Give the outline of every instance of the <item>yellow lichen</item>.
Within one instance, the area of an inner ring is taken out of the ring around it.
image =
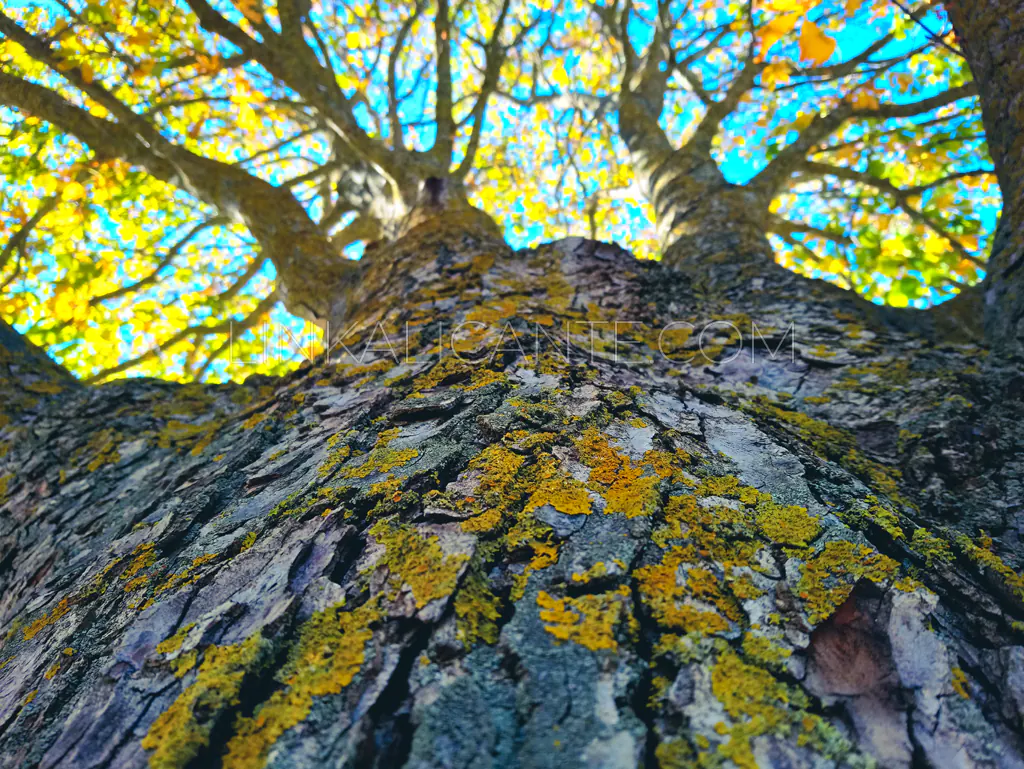
[[[541,462],[538,468],[538,482],[536,489],[527,502],[525,512],[530,513],[545,505],[550,505],[559,512],[569,515],[582,515],[589,514],[591,510],[591,503],[589,495],[583,484],[560,470],[553,459]]]
[[[490,589],[483,575],[472,570],[464,581],[454,599],[454,609],[456,617],[457,638],[468,647],[479,641],[490,644],[498,641],[498,628],[497,621],[500,616],[500,599]]]
[[[866,546],[843,540],[827,542],[821,551],[804,564],[797,590],[799,595],[805,602],[810,621],[816,624],[829,617],[846,599],[859,579],[866,579],[878,583],[894,578],[898,572],[898,563]]]
[[[725,650],[714,665],[711,676],[712,691],[732,721],[733,725],[719,724],[716,731],[729,735],[729,741],[720,747],[720,754],[743,769],[757,769],[750,742],[753,737],[765,734],[787,732],[794,716],[787,710],[791,700],[791,691],[765,669],[745,663],[734,651]]]
[[[399,436],[400,428],[393,428],[383,432],[379,435],[374,447],[366,457],[365,461],[357,466],[345,470],[341,473],[342,477],[351,478],[365,478],[374,473],[387,473],[410,462],[419,455],[418,450],[410,448],[404,449],[396,449],[390,448],[390,444]]]
[[[810,515],[805,507],[790,505],[782,506],[770,500],[758,504],[755,515],[756,524],[762,533],[773,542],[785,545],[805,546],[820,533],[821,527],[818,518]]]
[[[198,650],[192,649],[170,661],[170,666],[176,678],[181,678],[195,667],[198,657]]]
[[[51,611],[34,621],[24,628],[23,633],[23,639],[27,641],[33,638],[46,627],[54,623],[62,617],[66,615],[71,609],[71,604],[67,598],[62,598],[58,603]]]
[[[916,529],[911,538],[910,547],[925,558],[926,567],[931,567],[935,561],[952,562],[953,554],[949,545],[946,541],[935,536],[926,529],[922,527]]]
[[[200,575],[195,572],[198,568],[208,563],[217,559],[217,554],[204,554],[193,559],[191,563],[184,570],[180,572],[170,574],[162,583],[155,588],[156,593],[161,593],[193,584],[198,580]]]
[[[966,556],[983,568],[988,570],[1002,579],[1008,590],[1020,601],[1024,601],[1024,575],[1018,574],[995,553],[991,549],[994,541],[983,531],[979,540],[980,545],[973,542],[965,535],[958,536],[956,540],[957,545]]]
[[[640,568],[634,574],[638,584],[640,595],[660,625],[689,633],[712,634],[729,630],[729,619],[739,619],[738,610],[734,603],[725,593],[712,574],[705,569],[697,567],[691,568],[680,583],[681,566],[696,560],[697,554],[692,546],[676,546],[667,551],[660,563]]]
[[[455,588],[460,573],[469,556],[462,554],[446,555],[435,535],[421,535],[413,526],[381,521],[369,530],[377,541],[385,547],[385,553],[378,566],[385,566],[390,573],[389,580],[393,598],[403,586],[408,586],[417,608],[422,608],[431,601],[449,596]]]
[[[284,686],[258,707],[252,717],[238,719],[235,726],[235,734],[229,742],[222,766],[226,769],[258,769],[264,765],[271,748],[284,733],[307,718],[312,709],[314,698],[338,694],[352,682],[366,660],[366,646],[373,636],[371,625],[382,616],[374,604],[369,603],[347,612],[342,604],[316,613],[301,627],[298,640],[278,678]]]
[[[219,715],[239,702],[237,698],[246,674],[256,666],[267,644],[260,634],[255,634],[238,645],[221,647],[211,646],[204,651],[203,660],[192,684],[185,688],[167,710],[160,714],[150,727],[141,744],[143,748],[152,752],[149,758],[150,769],[180,769],[192,761],[209,742],[210,734]]]
[[[600,650],[617,651],[618,647],[615,632],[627,609],[630,593],[628,587],[622,585],[616,590],[600,594],[590,594],[577,597],[556,598],[544,591],[539,592],[536,600],[540,610],[540,618],[545,624],[545,630],[560,641],[572,641],[594,651]]]
[[[967,688],[968,680],[966,675],[962,669],[954,666],[951,670],[951,685],[958,695],[964,699],[970,699],[970,694]]]
[[[155,544],[150,542],[138,545],[132,552],[133,559],[120,577],[121,580],[129,581],[136,576],[139,572],[156,562]]]
[[[188,633],[196,626],[194,622],[182,627],[174,634],[162,641],[155,647],[155,652],[163,654],[170,654],[178,651],[181,647]]]
[[[241,428],[244,430],[249,430],[254,428],[265,420],[269,418],[270,415],[266,412],[256,412],[251,415],[242,423]]]

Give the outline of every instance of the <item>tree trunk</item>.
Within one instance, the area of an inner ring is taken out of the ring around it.
[[[644,194],[654,209],[657,230],[666,264],[699,270],[725,263],[766,265],[774,261],[772,248],[768,240],[766,221],[771,196],[759,195],[757,191],[727,182],[711,154],[711,141],[716,129],[702,125],[683,147],[674,149],[658,124],[662,97],[653,98],[654,108],[638,94],[623,90],[619,100],[619,132],[630,153],[633,168]]]
[[[243,385],[179,386],[145,379],[40,394],[40,402],[6,404],[0,524],[0,765],[7,767],[592,767],[768,766],[1023,767],[1024,597],[1018,537],[1024,528],[1024,388],[1012,365],[973,347],[926,343],[848,293],[753,265],[744,288],[712,291],[685,274],[581,238],[512,253],[485,220],[463,210],[425,219],[396,243],[368,250],[361,282],[335,305],[349,307],[330,356],[277,381],[253,377]]]
[[[984,283],[985,319],[988,335],[994,345],[1019,351],[1024,349],[1024,200],[1024,103],[1024,6],[1014,0],[948,0],[946,7],[957,34],[960,46],[978,85],[987,142],[1003,197],[1003,206],[989,261],[988,275]]]

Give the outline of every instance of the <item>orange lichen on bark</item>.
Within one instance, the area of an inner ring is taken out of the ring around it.
[[[572,641],[593,651],[606,650],[614,652],[618,650],[615,633],[627,609],[630,596],[629,588],[623,585],[617,589],[606,593],[585,595],[577,597],[557,598],[544,591],[539,592],[536,599],[540,610],[540,618],[545,624],[545,630],[559,641]]]

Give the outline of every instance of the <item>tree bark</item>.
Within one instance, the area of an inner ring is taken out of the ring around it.
[[[1023,767],[1024,593],[1018,537],[1024,527],[1024,405],[1018,368],[975,347],[927,342],[839,289],[749,265],[746,286],[712,292],[690,275],[578,237],[520,252],[509,251],[486,218],[457,207],[421,217],[398,242],[369,249],[360,282],[344,300],[330,355],[279,380],[252,378],[242,385],[182,386],[142,379],[42,394],[38,405],[12,408],[2,429],[0,540],[0,767],[605,767],[755,766]]]
[[[1021,130],[1024,120],[1024,60],[1020,54],[1024,44],[1024,6],[1011,0],[951,0],[945,3],[963,53],[978,85],[987,142],[1003,197],[1003,207],[988,264],[988,274],[983,284],[986,330],[993,345],[1018,351],[1024,350],[1024,196],[1024,135]]]

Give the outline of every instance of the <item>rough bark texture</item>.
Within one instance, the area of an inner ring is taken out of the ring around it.
[[[1003,208],[989,260],[989,274],[984,284],[985,318],[989,337],[996,346],[1024,350],[1024,133],[1020,130],[1024,122],[1024,6],[1015,0],[951,0],[945,4],[958,36],[958,42],[978,84],[987,141],[1003,196]]]
[[[423,222],[396,243],[369,251],[362,282],[346,300],[354,330],[339,340],[366,359],[308,366],[283,379],[201,387],[132,379],[92,389],[49,384],[37,396],[5,402],[0,530],[0,765],[7,767],[610,767],[757,766],[1024,767],[1024,599],[1019,538],[1024,527],[1024,386],[1012,360],[899,330],[903,314],[879,311],[836,289],[762,265],[736,280],[697,279],[580,238],[513,253],[483,224],[464,212]],[[534,348],[539,328],[559,341]],[[381,341],[393,333],[397,363]]]

